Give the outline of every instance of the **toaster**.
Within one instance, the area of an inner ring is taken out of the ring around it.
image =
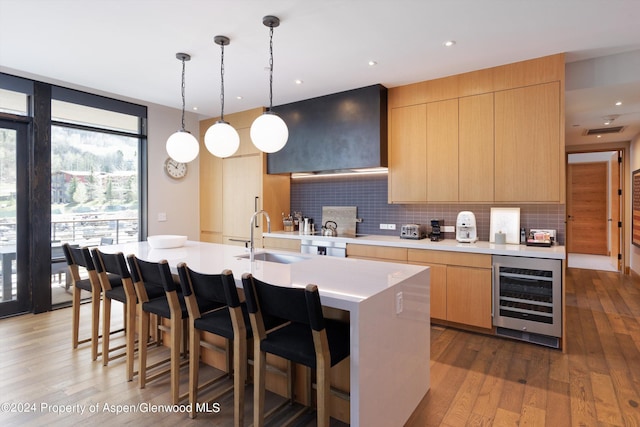
[[[418,224],[407,224],[401,226],[400,238],[407,239],[413,239],[417,240],[427,238],[427,226]]]

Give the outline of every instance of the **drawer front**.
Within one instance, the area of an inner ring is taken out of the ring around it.
[[[296,252],[300,252],[301,243],[299,239],[285,239],[269,237],[263,237],[263,247],[269,249],[276,249],[289,251]]]
[[[408,249],[408,261],[416,263],[431,263],[462,266],[484,268],[490,269],[492,266],[492,255],[458,252],[433,250],[415,249]]]
[[[347,244],[347,257],[353,257],[385,260],[395,262],[407,262],[407,249],[403,248],[379,246],[352,244]]]

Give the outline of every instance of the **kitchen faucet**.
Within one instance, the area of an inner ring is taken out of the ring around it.
[[[271,232],[270,225],[270,218],[268,214],[265,210],[261,210],[255,212],[252,216],[250,222],[250,262],[254,262],[254,223],[257,216],[261,213],[266,217],[267,223],[267,228],[268,226],[267,232],[269,233]]]

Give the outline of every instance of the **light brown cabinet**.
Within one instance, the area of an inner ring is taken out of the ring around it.
[[[495,200],[499,202],[524,201],[537,202],[560,202],[561,192],[560,187],[561,163],[564,146],[561,144],[560,87],[559,81],[538,85],[495,92]]]
[[[389,176],[388,203],[469,202],[473,203],[520,202],[563,203],[564,197],[564,149],[563,120],[564,60],[562,54],[390,89],[389,94]]]
[[[458,200],[462,202],[484,202],[494,200],[494,93],[463,97],[459,99],[458,150]]]
[[[492,325],[491,309],[492,305],[492,282],[491,255],[415,249],[408,249],[408,263],[430,266],[431,272],[430,288],[431,292],[431,318],[455,323],[461,325],[490,329]]]
[[[388,145],[389,166],[388,181],[388,187],[389,203],[415,203],[427,201],[427,171],[426,122],[426,104],[396,108],[391,110],[390,131],[390,141]]]
[[[283,230],[283,225],[280,219],[282,212],[288,212],[290,208],[290,179],[288,175],[267,175],[266,170],[266,155],[255,148],[250,139],[250,127],[254,119],[262,113],[262,107],[243,112],[226,115],[225,120],[235,127],[240,137],[240,147],[233,156],[223,159],[218,158],[210,154],[203,145],[200,151],[200,240],[205,241],[240,245],[244,246],[250,237],[250,219],[255,211],[263,209],[270,214],[272,231]],[[260,247],[262,231],[266,229],[266,220],[260,215],[254,233],[256,245]],[[204,141],[204,133],[218,118],[214,118],[200,122],[200,140]]]
[[[370,260],[416,264],[430,267],[430,311],[431,319],[451,322],[461,326],[469,326],[477,328],[492,329],[491,311],[492,307],[492,255],[458,252],[355,244],[348,243],[347,248],[347,257]]]
[[[427,194],[426,201],[435,202],[458,202],[458,161],[459,157],[458,138],[458,98],[426,104],[426,144],[427,176],[426,180]]]

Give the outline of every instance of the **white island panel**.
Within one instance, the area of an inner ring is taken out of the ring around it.
[[[350,385],[351,389],[350,408],[351,426],[403,425],[429,389],[430,344],[429,305],[429,268],[423,266],[311,255],[299,255],[303,260],[290,264],[261,261],[250,262],[246,257],[246,250],[241,247],[200,242],[187,241],[183,247],[168,249],[150,249],[147,242],[132,243],[99,247],[101,251],[112,253],[134,254],[142,259],[155,262],[166,259],[174,273],[179,262],[183,262],[196,271],[209,274],[219,274],[225,269],[232,269],[238,287],[242,286],[241,275],[249,271],[258,279],[281,286],[304,287],[308,284],[317,284],[323,306],[349,311],[351,323]],[[268,251],[290,256],[288,252]]]

